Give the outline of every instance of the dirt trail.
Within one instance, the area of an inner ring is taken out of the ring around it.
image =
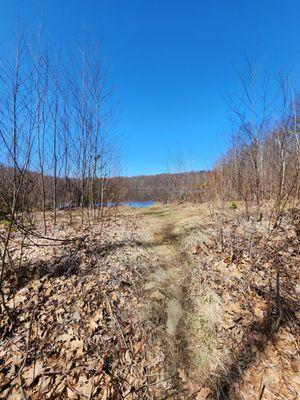
[[[180,235],[179,233],[180,223],[178,216],[168,215],[161,218],[153,218],[148,226],[151,226],[152,240],[152,248],[155,255],[155,258],[151,264],[151,273],[144,287],[146,298],[146,305],[148,317],[153,325],[153,331],[155,331],[155,342],[159,343],[164,356],[164,370],[161,374],[161,378],[165,385],[165,389],[179,390],[178,385],[180,380],[178,377],[179,369],[183,368],[180,361],[180,340],[177,334],[177,329],[183,314],[183,309],[182,305],[184,301],[183,285],[188,273],[189,267],[180,249]],[[182,398],[173,396],[172,398]]]
[[[161,295],[161,298],[167,299],[164,303],[162,312],[166,311],[167,315],[166,326],[166,330],[168,334],[174,336],[176,333],[176,329],[182,314],[181,299],[182,295],[181,291],[182,275],[183,275],[181,259],[178,247],[177,239],[177,235],[174,234],[174,223],[168,223],[163,226],[156,239],[156,245],[154,248],[159,258],[160,262],[153,274],[153,279],[151,283]]]

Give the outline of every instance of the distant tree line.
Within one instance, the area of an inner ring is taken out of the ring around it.
[[[207,172],[203,171],[197,172],[169,173],[163,174],[113,178],[111,182],[122,189],[121,194],[122,201],[145,201],[150,200],[165,203],[192,201],[200,201],[204,191]]]

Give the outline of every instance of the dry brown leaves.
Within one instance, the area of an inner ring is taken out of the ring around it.
[[[7,321],[2,308],[0,327],[2,334],[0,357],[0,399],[21,399],[22,386],[27,397],[31,399],[135,399],[150,398],[147,376],[152,368],[145,351],[145,333],[138,316],[137,280],[142,277],[142,261],[133,263],[123,250],[121,259],[114,253],[118,247],[109,250],[109,243],[104,246],[95,240],[95,232],[91,232],[89,238],[80,249],[69,247],[60,250],[61,255],[48,262],[36,260],[32,255],[28,256],[31,246],[25,256],[28,261],[27,266],[44,272],[38,276],[22,272],[18,281],[13,277],[10,284],[18,282],[18,286],[6,287],[7,304],[14,314],[15,324],[13,332],[7,332]],[[20,387],[18,373],[23,362],[24,366],[21,375],[23,383]],[[70,265],[75,259],[79,260],[76,270]],[[32,322],[31,333],[28,344],[28,333],[31,320]],[[59,252],[47,249],[49,260],[51,254]],[[59,262],[64,262],[64,267],[60,269]],[[40,247],[38,255],[42,257]],[[39,269],[40,261],[43,268]],[[23,274],[26,279],[22,280]]]
[[[256,400],[261,398],[265,400],[278,399],[297,399],[300,392],[299,371],[300,373],[299,357],[300,321],[299,286],[300,246],[293,225],[286,222],[270,236],[265,228],[259,223],[228,221],[220,228],[216,229],[218,225],[212,223],[207,229],[209,249],[193,255],[199,259],[199,265],[194,271],[192,280],[199,283],[194,285],[190,295],[192,299],[199,296],[199,287],[203,289],[207,288],[217,294],[220,300],[222,309],[221,316],[216,327],[217,348],[223,349],[224,359],[217,363],[207,371],[206,380],[214,383],[208,385],[211,389],[211,396],[218,396],[223,399],[232,398]],[[276,288],[276,274],[279,270],[280,296],[278,300]],[[281,318],[279,314],[279,302],[283,313]],[[193,349],[190,349],[190,356],[194,356]]]

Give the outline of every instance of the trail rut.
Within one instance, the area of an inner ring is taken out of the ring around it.
[[[183,305],[184,301],[183,284],[188,272],[188,264],[180,250],[180,236],[178,233],[178,221],[169,218],[153,225],[153,251],[156,257],[153,263],[151,263],[151,273],[144,287],[146,296],[146,302],[147,312],[153,327],[155,341],[160,347],[164,356],[164,369],[161,374],[162,382],[165,382],[165,388],[169,390],[174,390],[171,397],[181,399],[179,386],[180,380],[179,375],[179,369],[183,369],[180,359],[180,340],[178,336],[178,326],[183,315]]]

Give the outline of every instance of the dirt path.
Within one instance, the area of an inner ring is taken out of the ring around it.
[[[183,315],[184,293],[184,281],[189,273],[189,266],[185,258],[180,249],[180,221],[176,215],[168,215],[161,218],[151,219],[148,223],[152,231],[152,248],[155,256],[150,266],[151,272],[147,281],[144,286],[146,315],[153,327],[153,334],[156,351],[162,351],[164,359],[164,369],[161,373],[161,380],[166,390],[170,390],[169,394],[173,398],[184,398],[179,395],[181,390],[179,387],[180,382],[179,371],[183,369],[181,358],[180,339],[178,333],[178,326]]]
[[[158,234],[157,244],[155,248],[156,251],[161,260],[161,265],[156,272],[161,271],[162,266],[164,273],[164,279],[158,281],[157,290],[165,293],[166,299],[166,304],[164,304],[167,313],[166,330],[169,335],[174,336],[176,333],[177,326],[182,315],[182,308],[181,303],[182,293],[181,286],[183,277],[182,262],[182,258],[179,251],[178,246],[177,236],[174,232],[174,223],[167,223]]]

